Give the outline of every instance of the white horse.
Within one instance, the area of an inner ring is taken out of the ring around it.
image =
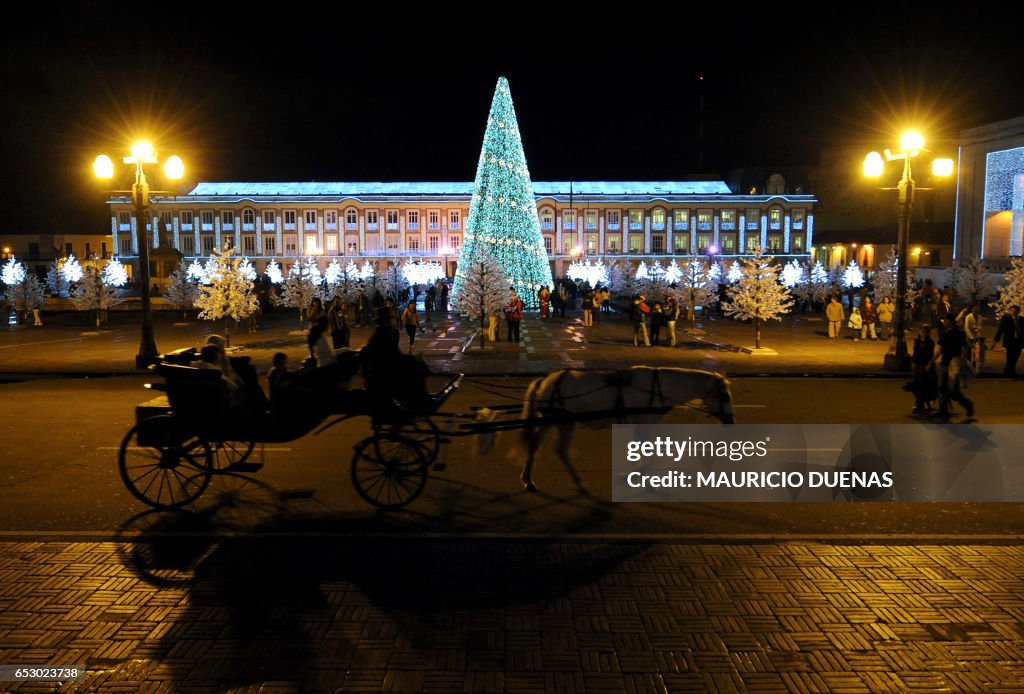
[[[526,390],[520,419],[524,421],[521,440],[528,450],[521,480],[530,492],[536,489],[531,476],[536,455],[547,429],[542,420],[545,416],[554,419],[559,431],[558,454],[580,490],[585,492],[585,486],[569,460],[569,447],[576,421],[597,428],[604,428],[610,422],[627,423],[657,423],[674,407],[698,401],[707,413],[724,423],[734,423],[734,414],[728,380],[719,373],[672,367],[659,368],[636,366],[623,370],[560,370],[533,381]],[[594,417],[606,413],[607,417]]]

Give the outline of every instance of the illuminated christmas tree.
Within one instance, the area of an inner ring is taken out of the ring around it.
[[[536,302],[537,291],[541,286],[553,287],[553,281],[540,227],[533,190],[508,83],[502,76],[498,81],[489,114],[476,175],[464,240],[460,250],[459,264],[473,264],[483,252],[494,258],[526,304]],[[452,294],[458,294],[460,280],[457,273]]]
[[[234,257],[231,245],[226,245],[223,251],[214,250],[206,268],[206,275],[208,283],[200,288],[200,294],[195,301],[195,307],[200,309],[199,318],[209,320],[225,319],[225,336],[230,346],[230,331],[227,319],[241,320],[250,316],[257,310],[259,303],[253,286],[251,268],[246,266],[245,259]]]
[[[792,299],[788,290],[779,280],[779,268],[774,265],[772,257],[763,255],[759,247],[753,256],[743,259],[743,275],[736,285],[729,287],[728,292],[731,300],[722,305],[726,314],[738,320],[752,320],[755,332],[755,348],[760,350],[761,322],[769,320],[781,320],[781,316],[789,312],[792,305]]]

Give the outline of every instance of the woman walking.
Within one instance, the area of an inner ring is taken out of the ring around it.
[[[418,315],[416,308],[416,301],[414,299],[409,301],[407,306],[403,312],[401,318],[402,324],[404,325],[409,338],[409,354],[412,354],[415,337],[417,332],[424,332],[423,328],[420,327]]]

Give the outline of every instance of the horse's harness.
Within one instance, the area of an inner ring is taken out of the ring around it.
[[[614,409],[608,414],[616,414],[620,422],[628,415],[624,397],[625,388],[633,386],[633,377],[636,372],[612,370],[605,373],[604,385],[587,392],[567,395],[563,392],[562,383],[570,371],[563,371],[558,375],[551,393],[547,399],[547,407],[537,407],[542,412],[569,411],[566,407],[566,401],[589,396],[610,386],[615,388],[615,400]],[[648,399],[646,407],[633,409],[646,409],[654,411],[666,411],[672,408],[655,404],[665,402],[666,398],[659,369],[651,369],[652,378],[651,389],[647,391]]]

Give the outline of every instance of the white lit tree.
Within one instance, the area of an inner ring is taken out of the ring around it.
[[[653,261],[650,266],[646,266],[642,277],[639,271],[639,267],[635,281],[637,290],[645,295],[650,303],[664,301],[670,289],[666,270],[659,262]]]
[[[267,265],[264,272],[265,275],[272,285],[279,285],[283,282],[284,278],[280,264],[273,258]]]
[[[250,317],[258,308],[258,298],[249,272],[243,263],[244,259],[235,257],[231,245],[226,245],[223,251],[214,250],[206,268],[207,284],[201,285],[199,295],[195,301],[195,307],[200,309],[199,318],[207,320],[225,319],[225,338],[230,345],[230,325],[228,319],[237,321]]]
[[[102,273],[96,266],[90,266],[85,269],[81,277],[72,291],[72,297],[75,304],[81,309],[94,312],[96,327],[99,328],[109,308],[123,301],[116,289],[105,281]]]
[[[459,265],[471,264],[481,255],[486,254],[497,262],[524,301],[533,303],[541,286],[553,287],[549,262],[540,228],[535,197],[507,79],[501,76],[497,83],[488,117],[473,189],[463,243],[460,248]],[[459,273],[457,272],[452,294],[459,294]]]
[[[313,298],[318,297],[322,298],[321,288],[322,284],[322,277],[316,262],[311,258],[304,263],[298,260],[289,270],[288,276],[283,283],[278,300],[279,305],[298,309],[300,327],[304,323],[306,310],[310,305]]]
[[[187,278],[196,283],[206,283],[206,270],[202,264],[198,259],[194,259],[187,269],[186,274]]]
[[[976,304],[980,298],[988,296],[991,292],[991,284],[989,276],[980,259],[974,257],[965,263],[960,263],[956,274],[956,291],[962,297],[968,299],[970,304]]]
[[[828,268],[828,280],[829,286],[828,293],[830,296],[834,294],[838,295],[842,293],[844,268],[841,264],[836,263]]]
[[[71,293],[71,284],[68,280],[66,275],[63,271],[64,258],[55,258],[52,262],[48,270],[46,277],[46,286],[51,296],[58,297],[68,297]]]
[[[1011,259],[1011,269],[1006,272],[1003,277],[1004,285],[999,288],[998,298],[993,304],[998,317],[1007,312],[1011,306],[1024,306],[1024,261],[1020,257]]]
[[[848,292],[849,300],[849,304],[851,308],[854,306],[854,297],[856,290],[863,286],[865,282],[864,274],[855,260],[851,259],[849,263],[843,271],[841,278],[842,287]]]
[[[486,323],[488,316],[501,312],[512,301],[509,280],[502,267],[496,260],[485,253],[478,253],[470,263],[459,262],[456,277],[457,291],[453,291],[451,303],[454,310],[464,314],[480,323],[480,344],[482,349],[485,343]]]
[[[796,286],[794,294],[809,306],[816,302],[824,303],[831,287],[829,275],[820,260],[812,262],[808,260],[802,265],[802,282]]]
[[[397,305],[403,304],[408,294],[409,284],[405,277],[401,267],[396,258],[389,265],[381,276],[380,286],[386,298],[389,297],[393,299]]]
[[[19,324],[25,322],[28,314],[43,306],[45,299],[44,286],[33,273],[27,271],[24,265],[18,261],[13,255],[0,271],[0,277],[4,285],[4,295],[8,305],[14,308],[18,316]]]
[[[169,274],[169,282],[165,296],[168,303],[183,311],[183,320],[187,320],[187,312],[193,309],[200,294],[198,281],[191,279],[187,268],[183,266]]]
[[[324,275],[327,285],[327,295],[332,298],[336,297],[349,304],[354,302],[360,282],[360,273],[355,263],[351,260],[344,266],[340,265],[335,258],[325,271]]]
[[[789,312],[792,305],[792,299],[788,290],[779,282],[779,268],[773,264],[772,256],[764,256],[759,247],[752,257],[742,259],[743,275],[736,284],[727,288],[731,300],[724,303],[723,308],[726,314],[738,320],[752,320],[755,331],[755,349],[760,349],[761,322],[768,320],[781,320],[781,316]]]
[[[128,281],[128,274],[124,265],[117,258],[113,258],[103,266],[102,276],[105,283],[113,287],[124,287]]]
[[[805,271],[803,266],[795,259],[793,259],[782,268],[781,281],[784,286],[792,292],[800,285],[806,283]]]
[[[692,326],[695,320],[695,307],[709,305],[716,296],[717,287],[711,285],[704,264],[691,256],[681,267],[682,272],[677,283],[674,294],[681,309],[685,309],[687,318]]]
[[[874,289],[873,293],[876,304],[881,303],[882,299],[887,296],[895,303],[896,297],[898,270],[898,260],[895,247],[891,245],[873,278]],[[907,292],[905,300],[909,306],[914,300],[918,292],[913,288],[914,282],[914,273],[912,269],[908,269],[906,273]]]

